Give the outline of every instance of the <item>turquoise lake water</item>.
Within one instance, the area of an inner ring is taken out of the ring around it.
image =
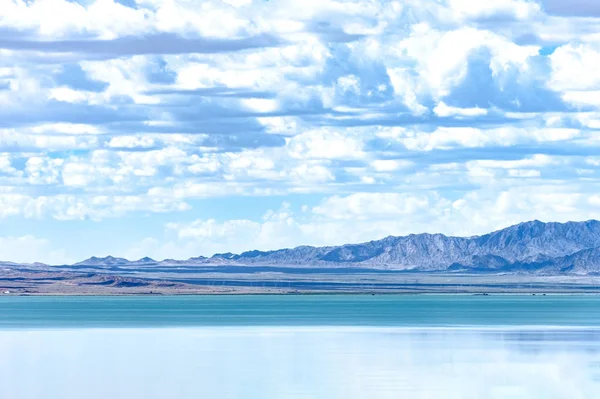
[[[407,295],[314,295],[296,296],[250,295],[246,296],[176,296],[164,297],[148,296],[126,297],[0,297],[0,328],[119,327],[240,326],[408,326],[414,327],[447,326],[600,326],[600,296],[502,296],[458,296],[449,295],[429,296]]]
[[[597,398],[600,391],[600,296],[429,296],[312,295],[306,296],[111,297],[0,297],[0,397],[10,399],[205,398]]]

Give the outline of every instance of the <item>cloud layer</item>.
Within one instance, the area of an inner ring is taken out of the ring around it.
[[[599,218],[600,78],[597,66],[600,59],[600,12],[587,2],[579,1],[568,7],[557,1],[496,0],[484,3],[464,0],[428,1],[268,1],[234,0],[212,1],[134,1],[0,0],[0,217],[5,221],[4,241],[22,237],[39,241],[39,260],[46,260],[49,248],[68,259],[85,255],[35,231],[35,223],[47,229],[69,225],[64,234],[75,234],[80,226],[92,223],[101,231],[109,229],[110,219],[138,225],[160,220],[155,231],[139,231],[146,239],[121,238],[121,247],[100,241],[85,250],[103,253],[109,250],[132,255],[154,251],[157,257],[183,257],[227,250],[335,243],[379,238],[384,235],[428,231],[470,235],[533,218],[552,220]],[[241,210],[225,209],[214,204],[227,198],[254,204]],[[13,232],[23,220],[36,221],[29,231]],[[264,206],[256,205],[254,198],[264,198]]]

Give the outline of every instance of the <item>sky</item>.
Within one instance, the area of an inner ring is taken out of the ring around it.
[[[193,256],[310,245],[335,245],[424,232],[471,236],[529,220],[558,221],[600,219],[600,2],[593,0],[488,0],[426,0],[422,1],[328,0],[0,0],[0,260],[57,264],[75,262],[93,255],[187,259]]]

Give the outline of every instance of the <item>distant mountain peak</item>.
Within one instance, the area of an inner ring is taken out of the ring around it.
[[[81,262],[75,263],[75,265],[124,265],[130,263],[130,261],[124,258],[118,258],[110,255],[105,257],[99,257],[93,256]]]
[[[139,259],[134,263],[156,263],[157,261],[149,257],[144,257]]]

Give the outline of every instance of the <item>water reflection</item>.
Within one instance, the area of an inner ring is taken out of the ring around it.
[[[386,328],[316,327],[202,327],[173,329],[97,329],[0,331],[0,385],[3,397],[12,399],[197,398],[513,398],[595,398],[600,390],[600,330],[570,328],[554,329]]]

